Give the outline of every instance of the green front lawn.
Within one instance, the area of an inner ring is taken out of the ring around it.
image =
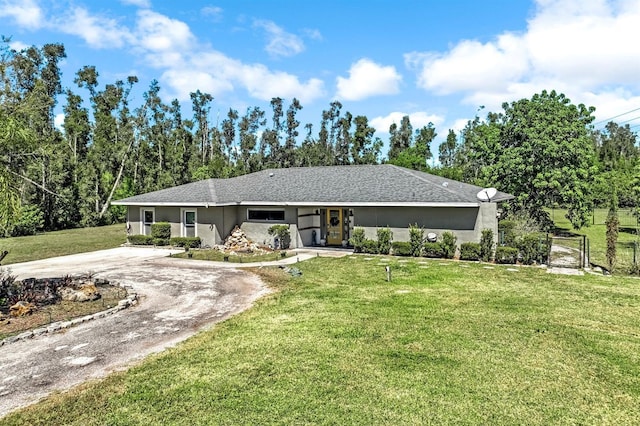
[[[0,263],[4,265],[53,257],[86,252],[117,247],[126,242],[126,233],[123,223],[101,227],[73,229],[60,231],[48,232],[33,236],[5,238],[0,238],[0,251],[9,251],[8,256]]]
[[[6,425],[199,424],[359,424],[363,425],[410,424],[616,424],[637,424],[640,411],[640,283],[635,279],[587,275],[582,277],[549,275],[542,269],[530,267],[514,268],[461,262],[389,258],[394,280],[388,284],[380,257],[351,256],[339,259],[318,258],[297,264],[304,276],[293,279],[278,269],[259,269],[269,281],[277,282],[280,291],[262,299],[252,308],[129,370],[52,397],[0,421]]]

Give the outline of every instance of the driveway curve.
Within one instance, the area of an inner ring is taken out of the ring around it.
[[[96,276],[130,286],[138,293],[139,301],[137,305],[109,316],[84,323],[60,332],[39,336],[0,347],[0,417],[16,409],[33,403],[52,392],[66,389],[90,379],[102,377],[111,372],[126,368],[148,355],[174,345],[203,329],[251,306],[254,301],[270,291],[254,274],[231,268],[219,268],[210,263],[168,258],[169,249],[119,248],[6,266],[17,278],[38,277],[51,277],[92,272]]]

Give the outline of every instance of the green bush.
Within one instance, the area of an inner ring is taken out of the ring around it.
[[[460,245],[460,260],[467,260],[476,261],[480,260],[481,254],[481,246],[479,243],[471,242],[467,242]]]
[[[43,230],[44,224],[44,217],[40,207],[33,205],[27,205],[22,207],[19,218],[17,220],[13,225],[9,227],[9,232],[10,236],[15,237],[20,236],[35,235],[37,231]]]
[[[457,247],[456,244],[457,238],[452,232],[446,231],[442,233],[442,240],[441,244],[443,252],[443,258],[451,259],[455,257]]]
[[[199,248],[201,244],[201,240],[200,237],[174,237],[170,239],[170,245],[178,247]]]
[[[167,222],[157,222],[152,224],[151,225],[151,236],[156,239],[164,239],[169,240],[171,236],[171,224]]]
[[[444,258],[444,251],[441,242],[425,242],[423,246],[423,252],[424,256],[431,258]]]
[[[388,228],[377,228],[377,234],[378,252],[381,254],[389,254],[391,248],[391,244],[393,237],[392,231]]]
[[[351,236],[349,239],[349,244],[353,246],[355,253],[362,253],[363,249],[366,239],[365,232],[364,228],[356,227],[353,231]]]
[[[362,250],[363,250],[363,253],[374,254],[378,254],[378,242],[375,240],[370,239],[366,239],[364,242]]]
[[[290,245],[291,240],[290,235],[289,225],[284,224],[272,225],[268,230],[269,235],[275,236],[279,240],[279,249],[288,249]]]
[[[392,245],[392,251],[393,255],[400,256],[413,256],[413,250],[411,242],[393,242]]]
[[[496,263],[503,264],[515,264],[518,257],[519,250],[515,247],[501,246],[496,248],[495,255],[495,259]]]
[[[502,236],[499,242],[504,245],[513,247],[515,243],[515,239],[516,233],[515,235],[516,221],[505,219],[498,222],[498,233]]]
[[[144,235],[131,235],[127,237],[128,242],[133,245],[152,245],[153,243],[153,238],[152,236]]]
[[[482,230],[480,245],[480,260],[487,262],[491,260],[493,256],[494,239],[493,230],[489,229]]]
[[[410,244],[411,250],[411,255],[417,257],[422,254],[422,250],[424,238],[424,229],[418,227],[416,223],[415,225],[409,225]]]
[[[164,238],[153,238],[152,241],[153,241],[153,245],[158,246],[165,246],[169,245],[169,241],[171,240]]]
[[[545,263],[547,259],[547,252],[546,235],[538,233],[530,233],[516,238],[516,245],[519,250],[520,261],[524,264],[530,265],[537,262],[540,263]]]

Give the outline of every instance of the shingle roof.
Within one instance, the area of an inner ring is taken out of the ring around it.
[[[352,205],[465,205],[478,203],[477,194],[482,188],[445,178],[388,164],[378,165],[331,166],[271,169],[227,179],[210,179],[126,198],[112,203],[119,205],[181,205],[185,206],[216,205]],[[514,197],[499,191],[491,201],[502,201]]]

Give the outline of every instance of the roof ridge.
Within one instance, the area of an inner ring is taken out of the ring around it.
[[[421,176],[414,174],[414,172],[423,173],[428,174],[427,173],[409,169],[392,164],[387,164],[390,166],[397,169],[402,172],[406,174],[414,177],[430,185],[437,186],[435,187],[441,188],[450,193],[455,195],[459,195],[458,192],[448,187],[448,185],[438,185],[431,181]],[[446,182],[448,180],[445,178],[440,177]],[[454,181],[457,183],[462,183],[464,182]],[[429,174],[429,176],[435,176]]]

